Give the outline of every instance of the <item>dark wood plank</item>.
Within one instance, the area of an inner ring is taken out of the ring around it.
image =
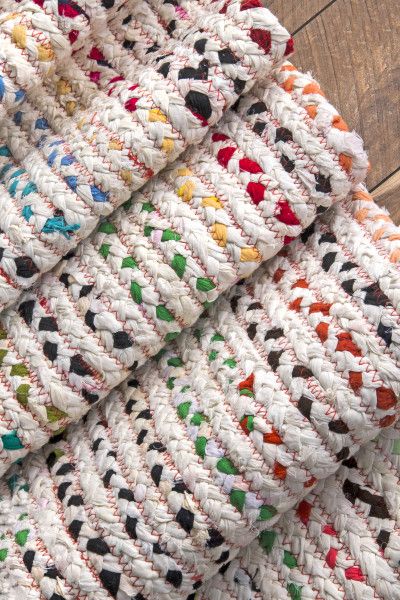
[[[264,4],[278,17],[280,21],[290,32],[294,32],[328,4],[329,4],[329,0],[304,0],[300,3],[299,0],[264,0]]]
[[[311,70],[332,102],[339,110],[349,125],[358,131],[364,139],[370,158],[372,168],[368,178],[368,186],[372,188],[400,166],[400,112],[399,108],[400,88],[400,33],[399,4],[390,0],[336,0],[336,2],[303,28],[295,37],[296,53],[292,61],[303,70]]]
[[[400,226],[400,170],[399,170],[381,184],[372,192],[373,199],[381,206],[384,206],[389,210],[391,217],[396,224]]]

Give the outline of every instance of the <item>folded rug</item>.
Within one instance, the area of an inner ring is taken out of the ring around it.
[[[400,584],[398,572],[400,553],[399,520],[400,497],[399,474],[400,434],[398,425],[382,432],[378,439],[362,448],[352,459],[345,461],[337,474],[320,483],[306,499],[284,515],[277,526],[261,533],[257,540],[240,552],[237,558],[221,568],[219,573],[196,596],[196,600],[269,600],[339,599],[364,599],[381,598],[393,600],[400,598]]]
[[[272,256],[299,234],[320,213],[333,203],[346,197],[352,185],[365,176],[367,162],[360,138],[347,130],[346,125],[322,94],[316,81],[286,64],[252,95],[247,95],[202,142],[150,183],[107,220],[102,221],[96,234],[79,246],[77,252],[43,277],[38,285],[22,295],[15,306],[1,314],[0,365],[0,394],[1,400],[0,447],[1,473],[14,460],[43,445],[54,432],[84,415],[93,403],[106,396],[111,389],[178,335],[183,328],[193,324],[207,306],[236,281],[254,271],[261,261]]]
[[[2,586],[16,597],[74,598],[197,598],[196,590],[218,570],[220,574],[199,597],[280,598],[400,598],[399,582],[394,570],[400,548],[397,527],[398,493],[394,454],[398,453],[394,424],[398,416],[399,368],[399,230],[361,187],[352,198],[331,208],[279,255],[264,264],[254,275],[219,299],[193,329],[182,334],[89,413],[84,420],[52,438],[51,443],[10,472],[2,482],[3,541],[0,551],[4,564]],[[354,455],[384,428],[380,438]]]
[[[0,309],[17,300],[22,289],[30,287],[41,272],[47,271],[94,229],[101,216],[108,215],[155,174],[178,157],[189,144],[198,143],[241,94],[248,91],[256,79],[264,77],[291,52],[292,42],[288,33],[258,0],[181,1],[164,4],[161,0],[142,1],[30,0],[15,1],[1,0],[0,5],[0,269]]]

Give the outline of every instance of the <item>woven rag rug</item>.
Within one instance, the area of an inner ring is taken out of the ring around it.
[[[57,600],[260,599],[400,599],[397,474],[399,369],[400,232],[362,186],[368,165],[362,142],[324,96],[317,82],[285,61],[292,48],[291,38],[259,0],[208,1],[43,0],[15,2],[0,0],[0,203],[0,306],[0,567],[0,598]]]

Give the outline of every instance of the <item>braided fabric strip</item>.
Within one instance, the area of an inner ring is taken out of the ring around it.
[[[54,436],[42,450],[29,456],[3,479],[4,511],[3,560],[5,564],[4,587],[54,600],[76,598],[219,598],[375,598],[400,598],[397,564],[400,550],[398,534],[398,419],[399,262],[392,257],[397,241],[386,241],[386,249],[374,235],[377,220],[382,214],[361,186],[348,201],[334,205],[279,255],[266,262],[252,277],[222,296],[194,326],[176,339],[87,414],[83,421]],[[219,571],[202,593],[199,586]],[[14,492],[9,501],[6,486]]]
[[[45,275],[36,287],[22,295],[17,304],[3,312],[0,345],[0,392],[2,400],[0,418],[0,458],[2,472],[10,462],[43,445],[53,432],[84,415],[92,404],[106,395],[138,366],[175,338],[183,328],[192,325],[218,295],[255,269],[301,233],[315,218],[332,204],[345,198],[354,182],[365,175],[367,160],[358,135],[349,132],[335,110],[321,94],[310,97],[308,88],[318,85],[308,76],[298,76],[303,88],[297,87],[296,92],[283,90],[281,79],[296,71],[288,62],[258,90],[257,95],[245,96],[203,140],[150,182],[107,219],[103,219],[94,234],[77,248],[76,253]],[[309,116],[306,108],[315,103],[315,118]],[[344,144],[349,162],[341,165]],[[12,436],[13,444],[3,443]]]
[[[399,518],[400,495],[399,476],[399,427],[395,426],[382,432],[376,442],[370,442],[340,468],[337,474],[320,483],[295,509],[288,511],[274,528],[262,532],[257,540],[240,552],[239,556],[221,570],[196,597],[200,600],[262,600],[283,600],[369,598],[400,599],[400,585],[398,568],[400,555]]]
[[[128,200],[131,194],[179,156],[188,145],[199,143],[224,112],[252,87],[256,77],[264,77],[293,50],[290,36],[273,15],[257,1],[232,0],[228,2],[192,1],[164,5],[162,1],[106,2],[95,1],[51,0],[13,2],[3,0],[0,7],[0,309],[16,301],[23,289],[31,287],[41,273],[49,270],[95,228],[100,219]]]

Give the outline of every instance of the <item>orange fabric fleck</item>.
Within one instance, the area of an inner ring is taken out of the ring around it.
[[[287,78],[287,79],[282,85],[281,87],[286,91],[289,92],[293,91],[294,87],[294,83],[297,78],[296,76],[292,75]]]
[[[330,307],[331,309],[332,304],[321,302],[317,302],[312,304],[311,304],[309,308],[309,314],[320,312],[325,316],[329,315]]]
[[[303,94],[321,94],[319,95],[325,96],[320,87],[316,82],[313,82],[306,85],[303,90]]]
[[[275,462],[274,467],[274,474],[278,479],[283,480],[286,478],[287,470],[287,468],[279,463],[277,462]]]
[[[392,263],[396,263],[400,261],[400,249],[397,249],[391,253],[390,256],[390,262]]]
[[[329,327],[328,323],[324,322],[322,322],[318,324],[316,328],[316,332],[321,341],[321,342],[325,342],[327,340],[328,336],[328,331]]]
[[[309,287],[306,279],[302,278],[300,279],[299,279],[292,285],[291,289],[293,289],[297,287],[303,288],[307,288]]]
[[[280,436],[277,431],[274,428],[271,433],[266,433],[264,434],[263,439],[264,443],[267,443],[279,445],[282,444],[282,440]]]
[[[377,398],[377,407],[383,410],[387,410],[395,406],[397,402],[396,396],[393,391],[385,387],[381,387],[376,390]]]
[[[362,385],[362,373],[360,372],[350,371],[349,374],[349,381],[350,385],[354,392],[357,392]]]
[[[253,391],[254,377],[254,373],[252,373],[243,381],[239,383],[239,387],[238,385],[239,390],[246,389]]]
[[[347,154],[340,153],[339,156],[339,163],[344,170],[348,173],[351,171],[352,165],[352,158],[346,155]]]
[[[290,309],[299,312],[301,307],[301,302],[303,298],[301,297],[299,297],[294,300],[294,301],[290,303],[289,308]]]
[[[315,119],[318,110],[316,105],[309,105],[305,107],[307,112],[310,117],[310,118]]]
[[[347,124],[340,115],[336,115],[332,120],[332,126],[342,131],[349,131]]]
[[[273,277],[273,281],[276,283],[278,283],[281,279],[285,271],[283,269],[279,268],[274,274]]]
[[[353,194],[353,199],[356,200],[364,200],[370,202],[374,201],[373,200],[372,197],[369,193],[359,190]]]
[[[347,332],[341,332],[336,336],[338,340],[338,345],[337,343],[336,351],[342,351],[340,352],[346,351],[350,352],[353,356],[358,357],[362,355],[361,351],[358,347],[353,341],[350,334]]]
[[[382,428],[388,427],[391,426],[396,419],[396,415],[388,415],[380,420],[379,422],[379,426]]]
[[[311,477],[309,480],[304,483],[304,487],[307,488],[311,487],[316,481],[316,479],[315,477]]]
[[[295,71],[297,70],[295,66],[291,64],[289,64],[281,67],[280,71],[282,72],[287,71]]]

